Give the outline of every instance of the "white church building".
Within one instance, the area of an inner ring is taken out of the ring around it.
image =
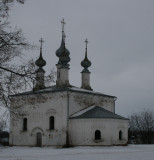
[[[64,23],[63,21],[62,34],[62,39],[60,47],[56,52],[56,56],[58,57],[58,63],[56,64],[57,70],[57,76],[56,85],[49,87],[45,87],[44,76],[45,72],[43,68],[46,64],[46,62],[43,58],[42,53],[42,42],[40,49],[40,55],[35,64],[39,67],[36,71],[36,83],[33,91],[26,92],[10,96],[11,100],[10,127],[10,135],[9,142],[11,146],[57,146],[61,147],[74,146],[93,146],[122,145],[126,145],[128,140],[128,119],[118,115],[115,112],[115,103],[117,97],[93,91],[90,84],[90,72],[88,68],[91,66],[91,62],[87,59],[87,39],[86,42],[85,57],[81,64],[83,68],[81,75],[81,87],[75,87],[69,83],[69,71],[70,53],[65,46]]]

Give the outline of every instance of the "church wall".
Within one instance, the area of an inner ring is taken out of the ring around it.
[[[42,135],[42,146],[62,146],[66,144],[67,122],[68,108],[69,110],[69,116],[81,110],[93,105],[99,106],[104,108],[109,111],[114,112],[114,108],[115,102],[113,98],[90,94],[66,91],[62,91],[60,92],[52,92],[45,94],[28,96],[28,95],[13,97],[11,100],[12,107],[17,114],[14,117],[11,113],[10,145],[31,146],[36,146],[36,135],[39,131]],[[69,130],[68,139],[71,145],[111,145],[126,144],[128,135],[127,134],[128,127],[127,120],[109,119],[69,119]],[[55,130],[49,130],[49,117],[54,115],[55,119]],[[101,139],[96,141],[94,139],[94,133],[96,130],[100,130],[102,135]],[[23,117],[28,119],[27,131],[23,131]],[[122,130],[123,134],[123,139],[118,141],[119,130]]]
[[[69,139],[70,145],[75,145],[73,146],[80,145],[126,145],[128,140],[128,122],[127,120],[113,119],[70,119],[69,128],[70,128],[69,133]],[[101,139],[97,140],[95,140],[95,131],[98,130],[101,132]],[[122,140],[119,140],[119,131],[122,131]]]
[[[81,110],[94,105],[96,106],[103,107],[103,108],[112,112],[115,112],[115,102],[114,98],[110,97],[105,97],[103,96],[84,93],[74,92],[69,92],[70,96],[69,97],[69,115],[71,115]]]
[[[42,145],[45,146],[54,145],[58,146],[58,145],[62,146],[66,143],[66,139],[67,117],[67,96],[66,92],[58,92],[54,93],[51,93],[39,95],[32,96],[25,96],[27,95],[14,97],[12,99],[12,107],[17,114],[16,115],[12,114],[11,115],[10,145],[18,145],[31,146],[35,146],[36,144],[36,135],[39,131],[42,135]],[[50,131],[49,126],[49,118],[50,116],[54,116],[55,120],[55,129]],[[27,118],[27,131],[23,131],[23,118]]]

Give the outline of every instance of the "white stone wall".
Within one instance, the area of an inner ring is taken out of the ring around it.
[[[64,85],[69,85],[69,68],[65,67],[67,68],[61,67],[59,70],[59,78],[58,85],[63,86],[63,85],[66,86]]]
[[[69,93],[69,115],[71,115],[81,110],[94,105],[101,107],[109,111],[114,112],[115,112],[115,102],[114,98],[106,97],[98,95],[94,95],[86,93],[70,92]]]
[[[80,145],[124,145],[127,143],[128,139],[128,122],[127,120],[111,119],[71,119],[69,125],[69,140],[70,144],[75,146]],[[95,140],[95,132],[96,130],[100,130],[101,132],[101,139],[99,140]],[[119,140],[119,133],[120,129],[122,132],[122,140]]]
[[[80,73],[82,74],[81,79],[81,88],[90,89],[91,89],[90,82],[90,73],[84,72]]]
[[[36,146],[36,136],[37,132],[41,132],[42,136],[42,146],[62,146],[66,144],[66,140],[67,126],[69,127],[69,139],[72,145],[104,145],[125,144],[127,141],[127,136],[128,124],[127,120],[103,119],[71,119],[70,118],[68,122],[68,116],[88,107],[94,105],[102,107],[109,111],[114,112],[115,104],[114,98],[107,97],[96,95],[91,95],[91,94],[66,91],[56,92],[44,93],[40,95],[28,95],[12,97],[11,101],[13,110],[17,114],[11,114],[10,135],[10,145],[31,146]],[[98,142],[94,141],[94,131],[98,129],[102,132],[102,139]],[[49,130],[49,117],[54,115],[55,119],[55,130]],[[28,119],[27,131],[23,131],[23,117]],[[123,140],[118,141],[118,135],[120,129],[123,133]]]
[[[17,115],[13,114],[11,114],[11,118],[10,139],[10,145],[22,145],[35,146],[36,144],[36,133],[41,131],[42,135],[42,142],[43,146],[55,145],[59,145],[61,146],[65,144],[66,143],[66,139],[67,117],[67,97],[66,92],[55,92],[57,93],[42,94],[42,96],[38,96],[37,98],[34,98],[34,96],[17,96],[16,98],[12,98],[12,106]],[[49,130],[49,117],[54,115],[55,119],[55,129],[53,130]],[[23,118],[27,118],[28,119],[27,124],[27,131],[23,131]],[[21,116],[17,116],[20,112]]]

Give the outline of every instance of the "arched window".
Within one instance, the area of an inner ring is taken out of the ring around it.
[[[27,131],[27,118],[24,118],[23,121],[23,131]]]
[[[122,140],[122,131],[120,129],[119,134],[119,140]]]
[[[96,130],[95,133],[95,140],[97,140],[101,139],[101,132],[98,130]]]
[[[49,128],[50,130],[54,130],[54,116],[50,116],[49,121]]]

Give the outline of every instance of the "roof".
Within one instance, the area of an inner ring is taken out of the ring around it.
[[[93,106],[89,107],[74,114],[69,118],[72,119],[82,119],[95,118],[99,118],[114,119],[119,119],[128,120],[128,119],[116,114],[105,109],[101,107],[97,106]]]
[[[36,91],[32,91],[20,93],[19,94],[11,95],[9,96],[12,97],[26,95],[32,95],[45,93],[54,92],[68,91],[73,92],[83,93],[95,95],[105,96],[106,97],[117,98],[117,97],[109,95],[104,94],[102,93],[96,92],[89,90],[73,86],[63,87],[58,87],[55,85],[53,86],[44,88],[44,89]]]

